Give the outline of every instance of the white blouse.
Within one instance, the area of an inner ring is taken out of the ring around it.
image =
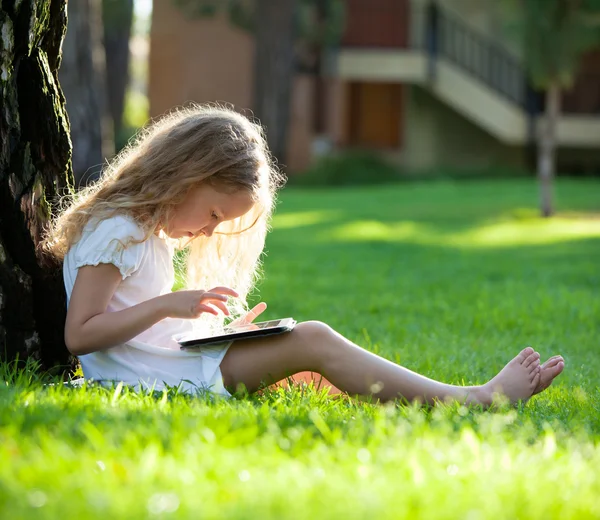
[[[127,342],[96,352],[79,356],[85,378],[100,381],[120,381],[138,388],[161,390],[167,386],[179,387],[181,391],[209,390],[222,395],[231,396],[224,387],[219,366],[231,343],[227,343],[203,348],[197,352],[181,350],[178,343],[173,340],[173,335],[192,332],[195,328],[193,320],[166,318]],[[85,228],[79,241],[71,247],[64,259],[63,271],[68,305],[75,282],[78,270],[82,266],[106,263],[115,265],[121,273],[122,280],[109,302],[106,312],[117,312],[163,294],[171,292],[174,282],[173,251],[164,240],[155,235],[139,243],[131,242],[137,240],[143,240],[145,234],[131,217],[119,215],[100,221],[90,222]]]

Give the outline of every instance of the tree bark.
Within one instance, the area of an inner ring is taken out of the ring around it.
[[[555,175],[556,135],[556,131],[558,120],[560,113],[560,101],[561,91],[560,86],[556,81],[549,86],[546,92],[546,104],[544,120],[540,129],[538,149],[538,173],[540,196],[540,206],[542,216],[547,217],[552,216],[554,212],[553,182]]]
[[[46,368],[59,364],[66,365],[69,358],[63,338],[66,309],[61,266],[52,263],[36,250],[58,195],[72,189],[71,148],[65,102],[58,80],[61,44],[66,26],[66,0],[3,0],[0,6],[0,341],[0,359],[39,359]]]
[[[60,71],[60,80],[67,102],[67,107],[71,128],[71,136],[73,147],[73,171],[77,185],[85,185],[98,178],[105,157],[110,157],[114,153],[113,126],[109,113],[107,100],[105,54],[102,42],[101,0],[78,0],[68,2],[68,25],[63,47],[63,61]]]
[[[129,69],[130,57],[129,46],[132,30],[134,6],[133,0],[103,0],[103,13],[104,43],[106,62],[106,71],[109,108],[113,123],[115,141],[119,142],[122,129],[122,124],[126,91],[129,83]]]
[[[285,164],[287,153],[288,130],[290,115],[290,106],[295,67],[294,41],[295,37],[295,14],[298,0],[256,0],[256,40],[254,109],[256,114],[266,128],[267,139],[272,152],[279,162]]]

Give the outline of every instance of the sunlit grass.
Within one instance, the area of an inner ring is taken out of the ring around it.
[[[336,219],[336,215],[339,219],[339,212],[322,210],[324,211],[303,211],[288,213],[277,214],[274,216],[273,223],[274,227],[280,230],[293,228],[304,227],[326,222]]]
[[[566,218],[558,216],[550,220],[541,218],[524,222],[515,220],[511,221],[491,223],[461,234],[451,236],[448,243],[455,243],[466,246],[494,247],[505,246],[549,244],[574,240],[600,237],[600,220],[582,217],[578,218]]]
[[[409,221],[386,223],[378,221],[353,221],[339,225],[318,235],[318,239],[324,241],[358,242],[369,241],[400,242],[429,245],[440,245],[460,247],[509,247],[521,245],[549,244],[573,240],[600,237],[600,219],[585,215],[569,218],[558,215],[551,219],[539,217],[525,221],[514,218],[510,220],[498,219],[492,222],[484,223],[465,230],[453,233],[438,229],[430,225]]]
[[[330,241],[328,240],[358,242],[365,241],[406,242],[419,243],[438,242],[440,238],[437,233],[426,225],[408,221],[409,222],[386,223],[375,221],[353,221],[338,226],[330,230],[321,233],[318,238],[323,241]]]
[[[0,366],[0,517],[5,518],[143,518],[293,518],[470,518],[580,519],[600,517],[600,358],[598,354],[600,331],[600,239],[596,216],[600,208],[600,182],[560,182],[557,188],[560,216],[548,221],[537,218],[535,182],[530,181],[416,184],[345,190],[287,190],[283,195],[265,257],[266,278],[255,298],[269,302],[266,319],[285,316],[325,321],[356,342],[414,370],[450,383],[472,384],[485,381],[524,345],[533,344],[545,358],[560,351],[568,367],[558,383],[523,407],[490,412],[455,405],[426,409],[330,399],[322,392],[301,388],[230,401],[182,396],[174,390],[156,395],[134,394],[126,388],[44,386],[39,373]]]

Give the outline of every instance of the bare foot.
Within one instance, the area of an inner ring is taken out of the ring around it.
[[[563,371],[565,365],[563,357],[559,355],[550,358],[541,366],[540,379],[532,395],[538,394],[548,388],[556,377]]]
[[[481,404],[490,405],[495,401],[496,394],[506,397],[513,405],[520,400],[527,400],[532,396],[540,381],[540,374],[541,370],[539,362],[540,355],[530,347],[524,349],[503,368],[500,373],[487,383],[478,388],[472,395],[475,401]]]

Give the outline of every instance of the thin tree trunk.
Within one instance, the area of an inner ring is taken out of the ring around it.
[[[315,59],[314,92],[314,131],[319,135],[326,133],[326,84],[323,71],[323,64],[325,49],[325,36],[327,20],[326,0],[317,0],[316,7],[317,23],[319,27],[318,41],[314,47]]]
[[[110,157],[114,153],[113,126],[108,110],[105,65],[105,54],[102,42],[101,0],[73,0],[68,3],[68,25],[63,47],[63,62],[60,72],[60,82],[65,94],[70,122],[73,148],[73,169],[77,185],[84,185],[98,178],[105,157]]]
[[[72,187],[71,149],[64,97],[58,83],[61,44],[66,26],[66,0],[32,0],[25,2],[18,0],[3,0],[0,6],[0,126],[0,359],[39,359],[45,367],[67,363],[69,357],[63,341],[64,323],[66,312],[61,266],[47,262],[36,249],[58,195]]]
[[[290,112],[291,96],[295,67],[294,41],[295,37],[295,17],[297,0],[256,0],[256,40],[254,109],[261,122],[266,128],[267,139],[272,152],[279,162],[285,164],[286,158]]]
[[[134,0],[103,0],[103,12],[104,44],[106,60],[106,71],[109,107],[114,126],[114,135],[116,143],[120,141],[126,91],[129,83],[129,69],[130,57],[129,46],[132,30],[134,6]]]
[[[546,103],[545,116],[540,131],[538,149],[538,174],[540,194],[540,204],[542,216],[547,217],[553,215],[554,211],[553,183],[555,175],[556,135],[556,131],[558,120],[560,113],[560,96],[561,92],[559,84],[555,82],[546,90]]]

